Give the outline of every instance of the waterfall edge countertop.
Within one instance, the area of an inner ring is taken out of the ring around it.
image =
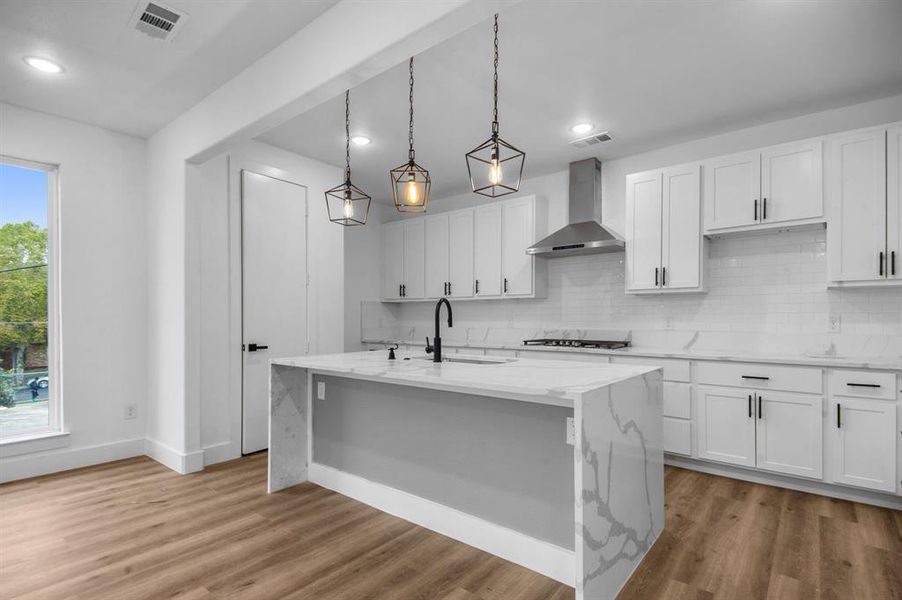
[[[618,365],[585,361],[561,361],[546,359],[518,358],[514,359],[456,354],[441,363],[435,363],[421,355],[397,354],[396,360],[388,360],[388,352],[362,351],[351,353],[317,355],[271,359],[271,365],[305,368],[317,373],[338,375],[355,379],[488,396],[497,396],[537,403],[570,407],[585,394],[633,377],[656,371],[658,367],[635,365]]]

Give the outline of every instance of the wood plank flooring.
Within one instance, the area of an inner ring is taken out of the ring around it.
[[[199,474],[180,476],[143,457],[0,486],[0,596],[3,600],[48,599],[131,600],[177,598],[182,600],[269,599],[561,600],[574,598],[573,590],[537,574],[309,483],[271,496],[265,493],[266,455],[260,454],[211,467]],[[902,513],[673,468],[666,469],[667,529],[620,595],[619,600],[776,598],[785,599],[902,599]]]

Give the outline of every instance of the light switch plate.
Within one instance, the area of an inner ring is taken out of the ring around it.
[[[831,314],[828,318],[828,331],[831,332],[837,333],[841,331],[841,316],[838,314]]]
[[[317,382],[317,399],[322,400],[326,399],[325,398],[325,382],[319,381],[321,382]]]
[[[575,445],[575,422],[573,417],[566,417],[566,443],[569,445]]]
[[[124,412],[124,419],[129,420],[137,418],[137,405],[133,404],[125,405]]]

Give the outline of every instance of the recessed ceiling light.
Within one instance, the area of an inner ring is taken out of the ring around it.
[[[351,137],[351,141],[358,146],[364,146],[368,145],[373,141],[368,137],[360,135],[356,135]]]
[[[594,125],[591,123],[579,123],[570,127],[570,131],[576,134],[584,134],[589,132],[594,129]]]
[[[33,68],[44,73],[55,74],[61,73],[63,69],[60,65],[47,59],[32,56],[24,57],[24,61]]]

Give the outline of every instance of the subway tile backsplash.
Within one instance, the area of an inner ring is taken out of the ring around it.
[[[804,340],[829,340],[831,347],[848,341],[846,351],[876,353],[902,336],[902,288],[826,289],[825,232],[823,228],[748,234],[733,234],[708,241],[707,294],[625,295],[623,253],[549,259],[548,268],[549,283],[547,299],[466,301],[454,302],[455,327],[498,331],[504,329],[529,330],[629,330],[641,339],[644,332],[665,333],[663,338],[686,339],[685,334],[698,334],[721,345],[738,344],[766,344],[766,339],[798,337],[800,350],[812,345]],[[430,331],[433,307],[431,302],[363,307],[363,339],[376,338],[376,331],[389,329],[404,338],[404,332]],[[838,318],[839,332],[830,328]]]

